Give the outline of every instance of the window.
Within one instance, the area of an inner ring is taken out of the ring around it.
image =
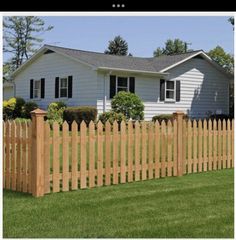
[[[60,98],[67,98],[68,96],[68,82],[67,78],[60,78]]]
[[[175,82],[173,81],[166,81],[166,86],[165,90],[166,88],[165,95],[165,100],[168,101],[175,101]]]
[[[117,77],[117,92],[116,90],[117,94],[119,91],[126,91],[127,93],[128,89],[128,78],[126,77]]]
[[[35,99],[40,98],[40,92],[41,88],[40,90],[41,82],[40,80],[35,80],[34,83],[33,94],[33,98],[37,98]]]

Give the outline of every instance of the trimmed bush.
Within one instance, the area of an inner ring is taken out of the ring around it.
[[[51,127],[53,123],[54,122],[56,121],[60,126],[61,127],[63,123],[63,113],[67,106],[64,102],[58,101],[60,102],[54,102],[48,105],[47,112],[47,119]]]
[[[22,116],[22,111],[25,104],[25,100],[24,99],[20,97],[16,97],[16,102],[14,112],[14,118],[21,118]]]
[[[141,99],[136,94],[128,92],[122,91],[121,92],[117,92],[119,93],[115,95],[111,103],[112,110],[117,113],[121,113],[125,116],[128,121],[130,119],[135,120],[143,120],[144,116],[144,105]]]
[[[79,126],[83,120],[84,121],[87,125],[91,122],[89,121],[95,121],[97,117],[97,110],[95,107],[89,106],[82,106],[80,107],[69,107],[64,110],[63,115],[63,120],[68,122],[68,124],[72,124],[73,121],[76,121]]]
[[[22,109],[22,116],[23,118],[27,118],[27,119],[31,118],[31,116],[30,112],[38,108],[38,104],[32,101],[28,101],[30,102],[26,102]]]
[[[104,124],[108,121],[111,123],[109,124],[113,124],[115,120],[116,120],[119,125],[123,119],[123,121],[126,121],[126,117],[121,113],[118,113],[111,111],[110,112],[106,112],[99,115],[99,120]]]
[[[155,122],[158,120],[160,124],[162,121],[163,119],[167,124],[168,120],[173,121],[174,119],[174,115],[172,114],[161,114],[159,115],[153,116],[152,121]],[[183,119],[187,120],[188,118],[189,117],[185,114],[184,113]]]
[[[4,101],[3,104],[3,119],[6,120],[10,119],[14,119],[14,114],[15,116],[14,112],[16,104],[16,98],[11,98],[7,101]]]

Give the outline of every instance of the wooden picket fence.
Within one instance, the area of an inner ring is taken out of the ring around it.
[[[185,121],[181,113],[177,113],[174,121],[150,123],[144,122],[129,123],[122,122],[119,126],[116,122],[112,125],[108,122],[104,125],[100,122],[96,125],[92,122],[87,126],[83,121],[78,132],[76,121],[72,124],[70,132],[68,123],[64,121],[61,132],[59,126],[55,121],[52,129],[43,119],[45,112],[36,109],[32,115],[32,122],[17,123],[13,121],[3,122],[3,140],[4,146],[3,155],[3,188],[32,193],[35,196],[42,196],[46,193],[91,188],[99,186],[123,183],[163,177],[180,176],[186,174],[234,167],[234,120],[204,121],[189,120]]]

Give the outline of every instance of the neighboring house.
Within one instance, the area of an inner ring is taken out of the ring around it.
[[[5,81],[3,84],[3,100],[7,100],[13,97],[14,97],[14,84],[13,82]]]
[[[127,56],[118,56],[79,50],[64,48],[55,46],[45,45],[25,63],[12,74],[15,84],[15,96],[23,97],[27,101],[32,100],[38,103],[40,107],[45,109],[51,102],[58,101],[64,101],[68,106],[89,105],[96,106],[99,113],[111,110],[111,100],[118,91],[128,91],[133,92],[140,96],[144,103],[145,107],[145,119],[150,120],[154,115],[171,113],[178,110],[183,111],[192,117],[196,118],[205,117],[209,112],[229,114],[229,80],[234,77],[227,73],[207,55],[202,50],[190,52],[183,54],[150,58],[143,58]]]

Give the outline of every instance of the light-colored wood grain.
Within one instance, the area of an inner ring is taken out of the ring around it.
[[[141,140],[142,138],[142,143],[141,147],[142,151],[142,180],[146,180],[147,178],[147,166],[146,168],[147,164],[147,130],[146,123],[144,120],[141,125],[142,133]]]
[[[154,143],[154,131],[153,124],[151,121],[148,125],[148,177],[149,179],[153,179],[153,169],[154,171],[153,164],[153,159]]]
[[[227,168],[226,167],[226,133],[227,135],[226,128],[226,122],[224,118],[223,121],[223,150],[222,148],[223,152],[223,160],[222,158],[223,162],[223,169]]]
[[[5,189],[5,173],[6,175],[5,168],[5,164],[6,166],[5,161],[6,153],[5,155],[6,151],[6,125],[4,121],[3,122],[2,128],[2,132],[3,140],[2,138],[3,148],[3,153],[2,157],[3,163],[3,189]]]
[[[22,190],[23,192],[27,192],[27,160],[26,156],[27,158],[26,151],[26,143],[27,133],[26,122],[24,121],[21,123],[22,127],[22,179],[23,177],[22,182],[22,186],[23,184]]]
[[[28,186],[28,192],[31,193],[32,193],[32,150],[31,152],[32,146],[32,123],[31,121],[27,123],[28,125],[28,176],[27,174],[28,180],[27,179]]]
[[[16,124],[16,126],[17,144],[17,151],[16,158],[17,156],[16,163],[17,176],[16,185],[16,189],[17,191],[21,191],[22,190],[21,185],[22,187],[22,183],[21,179],[22,181],[21,168],[21,138],[22,130],[21,125],[18,121]]]
[[[187,163],[186,159],[187,155],[186,157],[187,150],[186,152],[187,146],[187,125],[186,127],[187,123],[186,120],[183,119],[182,122],[182,140],[183,138],[181,145],[182,143],[182,154],[181,152],[182,158],[182,173],[185,174],[186,174],[186,171]]]
[[[207,171],[207,164],[208,160],[207,153],[208,144],[207,137],[208,133],[207,128],[207,123],[206,119],[204,119],[203,126],[203,147],[204,145],[203,153],[203,170],[206,171]]]
[[[138,121],[136,121],[135,124],[135,181],[139,181],[140,179],[140,125]]]
[[[208,170],[211,171],[212,169],[212,159],[213,161],[212,154],[212,122],[210,119],[208,122]]]
[[[95,185],[95,176],[94,172],[95,168],[95,136],[94,123],[91,121],[89,124],[89,188],[93,188]]]
[[[114,121],[113,126],[113,184],[118,184],[118,125],[117,121]]]
[[[73,121],[72,126],[72,134],[71,132],[72,139],[71,148],[72,154],[71,152],[72,158],[72,190],[74,190],[78,189],[78,174],[77,176],[78,168],[78,126],[76,122],[77,121]]]
[[[45,122],[44,125],[44,188],[45,186],[44,192],[46,193],[50,193],[50,126],[48,122]]]
[[[227,121],[227,168],[230,168],[231,166],[231,124],[229,118]]]
[[[16,126],[15,121],[12,121],[11,126],[11,152],[12,150],[11,159],[11,189],[15,191],[16,189]]]
[[[168,120],[167,127],[167,163],[168,167],[167,172],[167,176],[172,176],[172,142],[173,138],[172,131],[172,125],[170,120]]]
[[[110,185],[111,183],[111,170],[110,172],[111,164],[111,126],[109,121],[108,120],[105,124],[105,185]]]
[[[174,119],[173,124],[173,129],[174,127],[173,134],[174,134],[173,137],[173,145],[174,143],[173,150],[173,176],[177,176],[178,160],[177,150],[178,144],[177,146],[178,142],[177,129],[177,121],[178,120]]]
[[[11,125],[10,121],[7,121],[6,124],[6,153],[5,164],[6,162],[5,175],[6,176],[5,179],[6,183],[5,187],[6,189],[10,189],[10,180],[11,176],[10,171],[10,159],[11,161],[10,152],[10,133]]]
[[[231,165],[233,169],[234,165],[234,119],[232,119],[231,124],[231,152],[232,150],[231,157],[231,161],[232,159]]]
[[[166,175],[166,124],[164,120],[162,120],[161,125],[161,177],[165,177]]]
[[[133,125],[132,121],[129,121],[128,124],[128,182],[132,182],[133,180]]]
[[[59,126],[57,122],[54,122],[53,125],[53,192],[59,192],[60,190],[60,183],[59,178],[60,170],[59,153]]]
[[[217,168],[217,122],[214,118],[213,123],[213,170],[216,170]]]
[[[188,136],[188,164],[187,162],[188,166],[188,173],[192,173],[192,125],[191,120],[188,120],[187,124],[188,124],[187,128],[188,128],[187,132]]]
[[[97,157],[97,168],[98,173],[97,178],[97,186],[102,186],[103,184],[103,152],[103,143],[102,139],[103,131],[103,125],[99,120],[97,127],[97,152],[98,150]]]
[[[62,152],[63,168],[63,172],[62,177],[63,175],[62,184],[62,191],[69,191],[69,157],[68,153],[69,149],[68,144],[68,132],[69,126],[68,128],[68,123],[65,121],[62,126]]]
[[[80,148],[80,187],[81,189],[85,189],[87,187],[86,174],[86,169],[87,155],[87,151],[86,146],[87,148],[86,138],[86,134],[87,130],[86,125],[84,121],[83,120],[80,126],[80,141],[81,139]]]
[[[124,121],[122,121],[121,124],[121,146],[120,163],[121,175],[120,173],[121,179],[121,183],[125,183],[126,181],[126,169],[125,171],[126,167],[126,125]]]
[[[193,172],[196,173],[197,171],[198,160],[197,157],[197,147],[198,149],[197,141],[198,137],[197,130],[197,123],[195,119],[193,122]]]
[[[221,128],[222,124],[221,120],[218,120],[218,162],[217,166],[218,164],[218,169],[222,169],[222,146],[221,148],[222,144],[222,133]]]
[[[155,135],[154,139],[155,149],[155,178],[159,178],[160,176],[160,126],[159,121],[156,121],[155,124]]]
[[[198,172],[202,172],[203,169],[202,168],[203,163],[202,154],[202,122],[200,119],[198,122]]]

